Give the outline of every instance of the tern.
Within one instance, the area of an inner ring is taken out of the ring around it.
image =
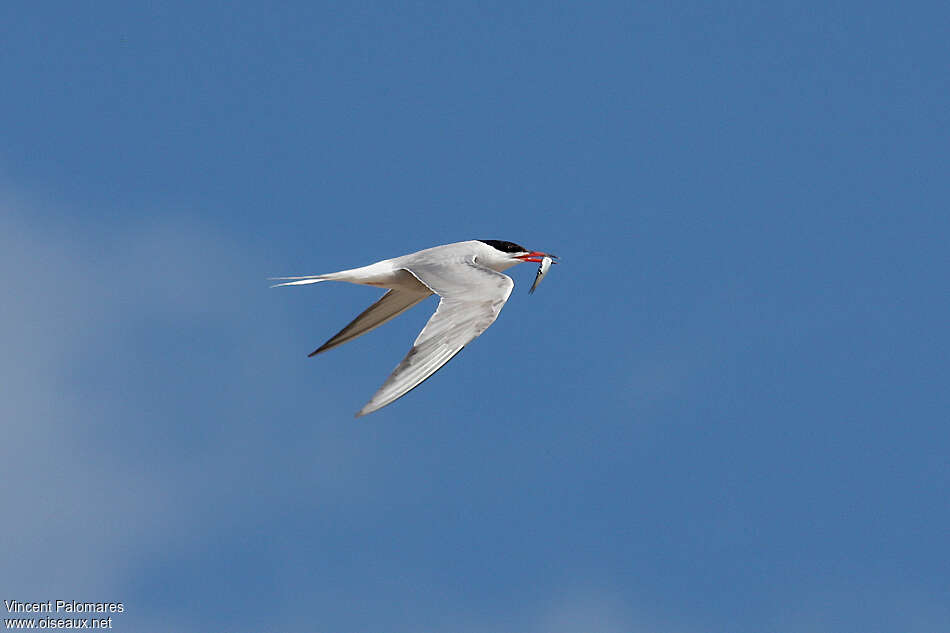
[[[438,246],[358,268],[325,274],[274,278],[283,282],[274,286],[295,286],[330,281],[340,281],[389,289],[384,295],[339,332],[309,355],[314,356],[361,336],[394,318],[433,294],[441,297],[438,306],[416,339],[411,349],[376,393],[355,416],[360,417],[381,409],[409,392],[435,373],[494,322],[512,291],[515,282],[501,271],[524,262],[540,263],[546,258],[556,258],[552,254],[529,250],[512,242],[497,240],[473,240]]]

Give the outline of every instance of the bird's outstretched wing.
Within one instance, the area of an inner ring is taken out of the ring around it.
[[[512,291],[514,283],[508,276],[467,260],[463,262],[420,263],[406,269],[441,298],[437,309],[418,336],[409,352],[369,402],[357,413],[357,417],[373,412],[389,404],[407,393],[432,375],[493,323]]]
[[[338,346],[362,335],[389,321],[433,294],[429,290],[420,284],[419,291],[402,288],[389,290],[379,299],[339,332],[317,349],[309,354],[310,357]]]

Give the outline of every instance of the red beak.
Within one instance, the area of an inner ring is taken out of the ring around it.
[[[535,251],[531,251],[526,254],[517,256],[515,256],[525,262],[531,262],[540,263],[543,257],[547,257],[556,258],[557,256],[552,254],[541,252]]]

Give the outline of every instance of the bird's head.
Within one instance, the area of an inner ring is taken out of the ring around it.
[[[556,261],[557,256],[552,254],[538,251],[529,250],[524,247],[512,242],[499,240],[478,240],[490,247],[489,256],[492,261],[485,264],[497,263],[505,268],[524,262],[541,262],[543,257],[549,257]]]

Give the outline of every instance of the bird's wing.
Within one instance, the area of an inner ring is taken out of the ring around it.
[[[514,283],[508,276],[478,265],[470,259],[450,263],[420,262],[405,268],[441,297],[438,307],[417,338],[409,352],[369,402],[357,413],[357,417],[376,411],[404,395],[427,379],[493,323],[512,291]]]
[[[391,289],[350,323],[316,350],[309,354],[310,357],[333,348],[360,336],[385,323],[412,307],[432,294],[430,290],[420,283],[418,290],[406,288]]]

